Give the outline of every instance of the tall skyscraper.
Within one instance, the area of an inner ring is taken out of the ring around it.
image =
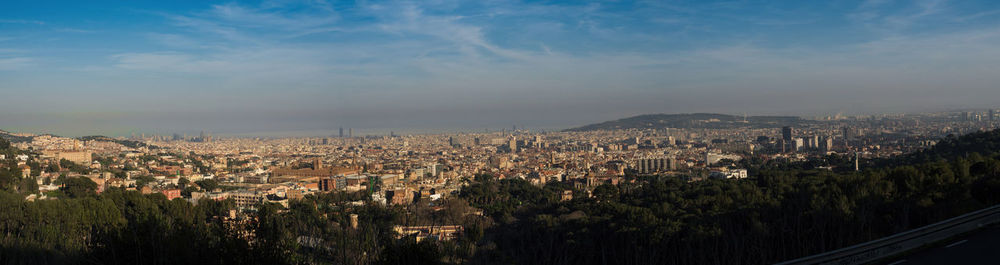
[[[990,121],[994,121],[995,119],[995,111],[994,109],[990,109],[988,112],[988,120]]]
[[[342,138],[344,137],[344,132],[343,127],[340,127],[339,130],[339,137]]]
[[[636,160],[633,167],[640,173],[645,174],[673,170],[676,168],[675,160],[673,158],[659,157],[651,157],[649,158],[641,158]]]
[[[826,151],[831,151],[833,148],[833,137],[825,137],[821,143],[821,150]]]
[[[348,131],[348,137],[353,137],[353,128],[349,128]]]
[[[792,140],[792,150],[795,151],[800,151],[805,147],[804,140],[803,138],[796,138]]]
[[[845,141],[854,138],[854,131],[852,128],[848,127],[843,127],[842,130],[842,137],[843,137]]]
[[[790,126],[786,126],[782,128],[782,139],[786,141],[787,142],[791,141],[794,136],[793,133],[793,128]]]
[[[511,137],[509,141],[508,146],[511,152],[516,152],[518,151],[518,147],[516,138],[515,137]]]
[[[203,130],[204,131],[201,131],[197,140],[199,142],[209,142],[211,141],[211,137],[209,133],[207,133]]]
[[[860,152],[855,152],[855,167],[855,171],[859,171],[859,158]]]

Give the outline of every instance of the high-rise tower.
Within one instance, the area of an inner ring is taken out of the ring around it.
[[[786,142],[791,141],[794,136],[793,133],[793,128],[790,126],[786,126],[782,128],[782,139],[786,141]]]

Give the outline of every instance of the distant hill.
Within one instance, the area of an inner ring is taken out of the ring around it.
[[[604,130],[682,128],[682,129],[699,128],[720,129],[745,127],[762,128],[772,128],[786,126],[793,126],[811,122],[792,116],[749,116],[744,120],[743,116],[707,113],[692,113],[688,114],[649,114],[582,126],[565,130],[578,132],[585,131]]]
[[[117,143],[132,148],[148,147],[152,149],[160,148],[158,146],[148,145],[145,143],[139,141],[129,140],[121,140],[103,136],[86,136],[75,138],[82,141],[100,141]],[[32,136],[18,136],[6,131],[0,130],[0,138],[6,139],[12,143],[30,142],[37,136],[45,136],[60,137],[55,135],[47,134]]]
[[[111,142],[120,144],[128,147],[133,148],[147,147],[151,149],[156,149],[160,147],[152,145],[148,145],[145,143],[139,141],[129,140],[122,140],[108,137],[104,136],[85,136],[83,137],[79,137],[76,139],[83,141],[96,141]]]
[[[4,138],[12,143],[29,142],[31,142],[33,138],[32,136],[17,136],[11,133],[6,131],[0,130],[0,138]]]

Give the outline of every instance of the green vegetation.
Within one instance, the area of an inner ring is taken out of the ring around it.
[[[204,190],[208,191],[212,191],[219,187],[219,186],[218,182],[212,179],[203,179],[205,180],[200,180],[195,182],[195,185],[196,184]]]
[[[197,169],[197,173],[198,172],[204,173],[211,172],[211,170],[210,166],[206,165],[201,159],[194,159],[192,162],[193,166]],[[194,156],[194,152],[190,152],[193,153],[190,155]]]
[[[31,142],[34,138],[29,136],[28,137],[22,136],[16,136],[8,132],[1,130],[0,131],[0,138],[4,139],[4,142],[11,143]],[[6,149],[6,147],[2,148],[0,148],[1,149]]]
[[[22,198],[9,194],[0,195],[0,229],[4,235],[0,240],[0,262],[11,264],[63,264],[86,263],[108,264],[167,263],[198,264],[246,263],[247,259],[262,258],[242,241],[231,235],[233,231],[225,228],[218,216],[226,216],[231,203],[207,201],[195,206],[183,201],[166,201],[162,195],[142,195],[137,192],[126,192],[115,190],[96,196],[46,201],[24,202]]]
[[[0,137],[0,154],[6,155],[7,159],[5,160],[0,160],[0,191],[4,191],[25,194],[37,193],[38,187],[37,182],[31,178],[22,178],[22,170],[17,167],[17,161],[12,157],[16,154],[20,154],[19,150],[11,147],[10,142]]]
[[[115,160],[113,156],[95,156],[94,161],[96,161],[101,164],[102,167],[106,168],[110,165],[114,164]]]
[[[90,169],[85,166],[86,165],[81,165],[65,159],[61,159],[59,163],[60,167],[64,169],[68,170],[71,172],[82,174],[86,174],[90,173]]]
[[[869,241],[1000,203],[1000,155],[994,147],[1000,146],[1000,130],[947,139],[932,149],[896,160],[892,166],[879,167],[859,173],[851,172],[839,173],[815,168],[815,161],[796,163],[767,162],[752,165],[756,177],[744,180],[711,180],[689,183],[674,177],[644,177],[617,186],[603,185],[593,191],[594,197],[558,204],[546,199],[556,195],[543,189],[525,191],[510,183],[521,180],[481,181],[469,187],[490,192],[463,193],[474,206],[483,208],[498,220],[498,225],[486,231],[486,235],[497,247],[478,254],[488,263],[543,264],[591,264],[614,263],[645,264],[767,264],[828,251],[858,243]]]
[[[83,136],[76,139],[83,141],[95,141],[110,142],[115,143],[131,148],[136,148],[147,147],[150,149],[158,149],[158,146],[148,145],[145,143],[139,141],[129,140],[121,140],[104,136]]]
[[[71,178],[66,178],[63,183],[63,185],[60,189],[63,193],[71,198],[77,198],[88,197],[96,195],[97,185],[96,183],[89,179],[84,177],[75,177]]]
[[[242,264],[328,264],[350,263],[371,264],[396,264],[422,260],[430,264],[440,263],[444,256],[463,256],[455,243],[445,244],[431,240],[417,244],[411,239],[397,240],[392,230],[392,224],[410,222],[418,223],[414,215],[405,214],[402,208],[389,208],[373,205],[352,206],[348,202],[363,198],[363,193],[349,194],[344,193],[324,194],[293,202],[287,209],[275,204],[261,204],[247,217],[230,218],[230,213],[235,207],[231,200],[224,201],[202,200],[196,206],[182,200],[167,201],[162,194],[144,195],[136,191],[113,189],[98,196],[69,196],[65,199],[28,202],[14,193],[0,193],[0,235],[0,263],[13,264]],[[360,215],[358,229],[350,227],[349,214]],[[443,221],[447,213],[436,212],[435,217]],[[472,241],[459,239],[467,246]]]
[[[147,185],[150,183],[156,182],[156,180],[153,176],[145,175],[139,175],[141,176],[136,176],[135,178],[136,184],[135,182],[136,187],[142,187]]]

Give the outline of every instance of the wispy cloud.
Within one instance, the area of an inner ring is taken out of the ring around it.
[[[311,34],[343,30],[333,24],[339,20],[338,14],[326,3],[322,1],[310,1],[306,3],[310,11],[306,12],[293,8],[286,8],[290,3],[283,1],[268,1],[257,7],[253,7],[232,3],[211,6],[208,10],[191,14],[163,14],[176,25],[196,31],[221,37],[228,41],[245,42],[258,45],[283,39],[299,37]]]
[[[204,34],[211,34],[212,36],[219,37],[227,41],[241,42],[245,44],[258,44],[259,40],[252,38],[232,27],[223,25],[213,21],[184,15],[167,15],[168,18],[173,21],[174,25],[178,26]],[[210,36],[206,36],[206,38],[211,38]]]
[[[918,20],[934,15],[942,13],[947,9],[945,4],[948,0],[923,0],[919,1],[915,1],[915,6],[914,11],[907,13],[885,17],[885,21],[893,25],[900,27],[907,27],[909,26]]]
[[[872,30],[889,33],[895,33],[901,30],[909,28],[920,22],[948,12],[948,0],[926,0],[904,1],[880,0],[868,0],[861,3],[854,12],[848,14],[847,17],[855,22],[865,25]]]
[[[84,29],[62,27],[61,27],[59,28],[54,28],[53,30],[60,32],[77,33],[85,34],[89,33],[93,33],[97,32],[96,30]]]
[[[305,42],[275,39],[277,32],[308,34],[338,27],[341,16],[331,9],[301,14],[280,9],[285,3],[249,7],[233,4],[213,6],[204,12],[168,16],[180,27],[197,33],[221,36],[226,42],[217,43],[208,38],[181,33],[149,33],[148,37],[170,48],[192,50],[185,52],[126,53],[113,56],[118,68],[132,70],[171,71],[189,73],[216,74],[255,81],[261,76],[270,76],[289,81],[297,78],[310,83],[320,83],[343,79],[380,84],[401,84],[403,79],[424,75],[431,80],[441,78],[451,80],[465,75],[469,80],[504,79],[506,75],[544,73],[560,74],[564,68],[567,73],[593,72],[598,75],[657,80],[671,75],[648,76],[611,69],[672,69],[681,80],[690,70],[719,65],[745,73],[798,71],[805,68],[818,73],[828,69],[869,65],[876,58],[896,58],[895,54],[905,53],[914,60],[931,56],[935,44],[918,45],[916,39],[895,35],[837,49],[826,47],[771,48],[748,42],[706,46],[697,49],[655,52],[627,52],[611,50],[594,50],[583,53],[566,53],[543,41],[534,41],[531,45],[515,46],[489,38],[490,24],[484,24],[479,15],[500,16],[507,14],[553,14],[537,6],[512,7],[508,5],[479,10],[470,14],[438,11],[428,12],[425,5],[409,2],[363,3],[358,10],[373,17],[371,24],[354,24],[339,33],[376,35],[384,41],[357,46],[335,39],[320,39]],[[889,18],[904,17],[916,20],[941,13],[946,8],[938,1],[922,2],[905,12],[887,15],[882,13],[890,1],[867,1],[858,7],[859,12],[871,10],[877,23],[901,25],[902,20]],[[585,14],[583,20],[595,38],[630,38],[655,42],[670,41],[664,38],[641,39],[641,34],[629,34],[626,29],[596,25],[597,17],[615,17],[604,14],[599,5],[573,7]],[[750,18],[740,20],[755,20],[757,24],[780,25],[800,25],[811,21]],[[963,40],[964,45],[976,45],[987,40]],[[677,12],[693,14],[704,10],[686,9]],[[711,8],[733,9],[740,6],[726,5]],[[374,74],[382,81],[363,80]],[[855,58],[854,54],[869,54],[871,58]],[[557,31],[573,30],[554,26]],[[277,71],[288,76],[274,76]],[[956,35],[945,39],[963,38]]]
[[[270,29],[277,28],[285,30],[299,30],[312,28],[320,26],[328,25],[338,20],[337,14],[331,9],[326,10],[315,14],[286,14],[273,8],[271,9],[258,9],[245,7],[231,2],[230,4],[218,5],[213,6],[209,14],[223,21],[244,27],[253,27]]]
[[[10,19],[0,19],[0,24],[24,24],[41,25],[45,25],[46,23],[42,21],[34,20],[30,20]]]
[[[978,19],[994,16],[1000,14],[1000,10],[989,10],[987,11],[983,11],[974,13],[969,15],[959,16],[955,18],[955,21],[961,22],[965,22]]]
[[[176,49],[221,49],[223,46],[215,45],[210,45],[195,38],[179,34],[159,33],[146,33],[145,36],[154,42],[169,48]]]
[[[447,41],[457,46],[459,50],[468,56],[481,57],[485,51],[489,55],[515,59],[523,59],[527,56],[516,51],[499,47],[487,40],[481,27],[462,23],[463,16],[435,16],[425,14],[421,8],[412,4],[407,4],[395,7],[377,6],[369,7],[374,11],[381,14],[383,21],[378,27],[387,32],[392,33],[424,35]]]
[[[0,71],[18,70],[30,66],[34,61],[34,59],[25,57],[15,57],[11,58],[0,58]]]

